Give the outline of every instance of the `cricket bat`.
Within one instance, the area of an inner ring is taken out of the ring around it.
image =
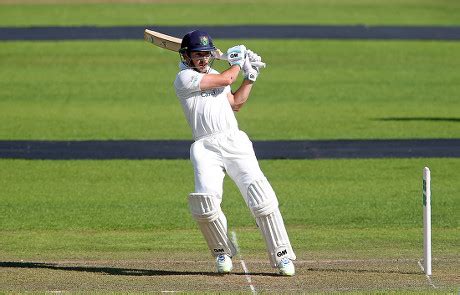
[[[175,52],[179,52],[181,45],[182,39],[147,29],[145,29],[144,34],[144,40],[157,46],[161,48],[167,49]],[[216,49],[216,58],[222,60],[228,60],[227,55],[223,53],[220,49]],[[265,67],[265,63],[261,62],[250,63],[254,66],[261,67]]]

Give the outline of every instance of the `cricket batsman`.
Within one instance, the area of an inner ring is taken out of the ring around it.
[[[239,111],[246,101],[259,74],[259,68],[251,64],[260,65],[261,57],[244,46],[240,45],[229,48],[227,52],[230,67],[221,73],[212,68],[216,49],[211,38],[206,32],[197,30],[187,33],[181,41],[179,71],[174,82],[175,91],[189,125],[192,130],[194,141],[190,149],[190,156],[194,169],[195,191],[188,196],[189,208],[203,235],[212,254],[216,260],[218,273],[230,273],[233,267],[231,258],[236,254],[236,248],[228,236],[226,216],[221,209],[224,176],[228,174],[238,187],[264,238],[271,265],[279,270],[280,275],[292,276],[296,273],[293,261],[296,257],[291,246],[279,208],[276,194],[260,168],[253,149],[252,143],[244,131],[239,130],[234,112]],[[240,70],[245,78],[236,91],[232,92],[230,85],[236,81]]]

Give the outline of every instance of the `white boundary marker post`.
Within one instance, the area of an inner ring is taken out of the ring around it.
[[[431,263],[432,265],[431,248],[431,179],[430,170],[428,167],[424,167],[423,172],[423,215],[424,235],[423,239],[424,257],[424,262],[423,260],[425,273],[428,277],[432,275],[432,270]]]

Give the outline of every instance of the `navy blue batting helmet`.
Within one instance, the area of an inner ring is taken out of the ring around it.
[[[213,51],[217,49],[213,44],[211,37],[206,32],[198,30],[193,31],[189,32],[182,38],[180,53],[185,51],[189,52],[202,51]]]

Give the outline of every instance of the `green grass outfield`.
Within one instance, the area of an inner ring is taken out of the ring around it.
[[[227,1],[183,1],[153,1],[157,3],[135,3],[129,0],[117,2],[132,2],[130,3],[103,3],[108,1],[73,1],[69,3],[50,0],[37,0],[33,1],[21,0],[15,2],[10,0],[0,0],[0,25],[5,26],[39,26],[56,25],[61,26],[89,24],[102,26],[119,25],[185,25],[194,24],[198,25],[235,24],[352,24],[385,25],[393,24],[406,25],[456,25],[460,24],[458,16],[460,12],[460,3],[455,0],[389,0],[385,1],[365,0],[290,0],[281,2],[276,0]],[[16,4],[27,1],[28,5]],[[93,4],[81,3],[83,2],[93,2]]]
[[[241,40],[216,40],[217,45],[222,48],[243,42],[261,54],[268,65],[262,72],[253,90],[250,100],[238,115],[240,126],[254,139],[326,139],[349,138],[451,138],[460,135],[458,103],[460,99],[460,42],[376,41]],[[0,139],[187,139],[191,136],[172,85],[178,69],[179,55],[158,48],[141,41],[0,42],[0,57],[2,64],[0,71]],[[225,63],[216,60],[217,67],[223,68]]]
[[[235,259],[235,274],[223,277],[214,275],[214,264],[187,207],[187,194],[193,190],[192,164],[183,160],[105,161],[50,161],[0,160],[0,292],[159,292],[164,291],[249,293],[250,289],[238,259],[245,259],[257,291],[270,293],[332,292],[381,293],[458,292],[459,246],[459,159],[429,159],[318,160],[260,161],[279,197],[281,210],[298,257],[297,276],[291,279],[272,276],[261,237],[247,208],[233,183],[226,179],[223,205],[231,230],[237,234],[242,256]],[[439,41],[290,40],[214,40],[222,50],[241,42],[261,54],[267,64],[255,86],[249,102],[237,116],[241,126],[254,140],[303,139],[458,138],[460,133],[460,71],[460,43]],[[173,91],[172,82],[177,71],[178,56],[138,41],[0,42],[0,140],[177,139],[190,139],[191,135]],[[99,25],[261,24],[459,25],[459,1],[426,0],[376,1],[364,0],[294,1],[240,1],[236,6],[217,1],[207,2],[204,8],[195,1],[146,4],[121,3],[113,4],[42,4],[45,0],[22,5],[18,1],[0,0],[0,26]],[[422,257],[422,169],[425,165],[431,167],[433,198],[433,288],[417,264]],[[220,70],[226,64],[215,62]]]
[[[193,188],[190,164],[186,161],[51,161],[3,160],[0,172],[1,198],[0,215],[0,261],[20,262],[26,261],[97,261],[152,261],[148,269],[158,268],[154,261],[168,259],[172,261],[208,260],[212,271],[212,263],[202,238],[187,210],[186,196]],[[398,272],[398,261],[412,260],[411,273],[417,273],[416,261],[422,257],[422,217],[421,170],[425,164],[432,168],[433,248],[435,282],[441,290],[453,290],[453,269],[442,269],[448,262],[458,266],[458,212],[460,208],[457,195],[459,179],[457,171],[460,163],[458,159],[383,159],[373,160],[261,161],[261,165],[279,195],[280,206],[300,262],[318,259],[348,259],[352,261],[384,259],[395,261],[386,266],[388,273]],[[230,230],[237,233],[241,250],[251,268],[267,261],[262,240],[246,207],[235,186],[227,180],[223,207],[228,217]],[[408,290],[429,290],[428,286],[420,288],[415,285],[402,288]],[[9,273],[0,269],[0,282]],[[263,272],[270,272],[270,267],[265,263]],[[102,288],[114,288],[111,283]],[[277,287],[269,285],[267,292]],[[308,270],[306,276],[316,275]],[[80,268],[89,265],[80,262]],[[7,287],[12,285],[3,281]]]
[[[193,190],[193,175],[191,165],[188,161],[177,160],[111,161],[49,161],[3,160],[1,174],[3,210],[0,218],[3,230],[56,229],[94,230],[101,229],[184,229],[194,227],[186,207],[188,193]],[[456,212],[460,209],[455,194],[460,179],[456,170],[460,162],[458,159],[377,159],[373,160],[329,160],[315,161],[293,160],[288,161],[264,160],[262,166],[281,199],[281,207],[286,213],[286,221],[293,225],[329,226],[339,228],[420,227],[421,201],[421,171],[425,164],[430,166],[433,174],[433,216],[434,226],[452,228],[458,226]],[[232,224],[239,227],[253,225],[253,221],[233,185],[229,182],[226,189],[227,198],[224,203],[233,219]]]

